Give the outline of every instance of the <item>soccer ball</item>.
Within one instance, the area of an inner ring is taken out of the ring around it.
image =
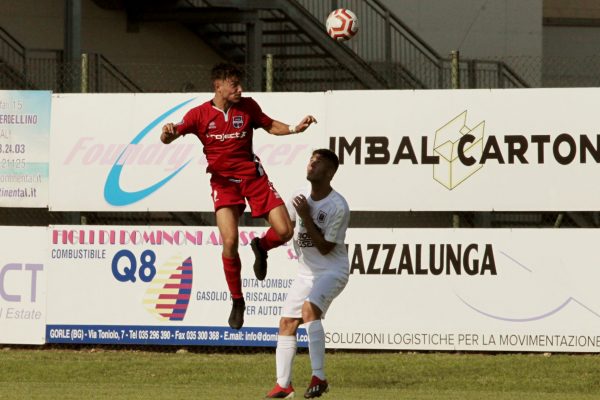
[[[359,26],[357,17],[351,10],[339,8],[330,13],[326,21],[326,27],[328,35],[332,38],[339,41],[343,41],[351,39],[357,33]]]

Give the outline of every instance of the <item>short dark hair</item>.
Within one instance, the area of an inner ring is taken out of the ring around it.
[[[313,151],[312,155],[319,155],[326,159],[331,163],[334,168],[334,172],[336,172],[339,166],[339,159],[335,152],[325,148],[320,148],[322,149],[317,149]]]
[[[244,75],[243,70],[234,64],[228,63],[219,63],[214,66],[211,71],[211,81],[213,82],[217,80],[224,80],[230,78],[235,78],[242,79]]]

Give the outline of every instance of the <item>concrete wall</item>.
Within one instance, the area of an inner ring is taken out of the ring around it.
[[[152,87],[160,91],[192,85],[197,90],[211,89],[206,82],[207,72],[214,63],[221,59],[194,34],[178,23],[139,23],[139,32],[128,32],[126,14],[121,10],[105,10],[99,7],[91,0],[82,0],[81,46],[83,52],[101,53],[121,69],[129,74],[134,81],[144,87]],[[64,45],[64,21],[65,9],[64,0],[28,0],[10,1],[0,1],[0,25],[27,48],[62,49]]]
[[[541,59],[543,50],[542,39],[542,18],[543,0],[381,0],[385,5],[443,57],[448,57],[452,50],[459,50],[462,58],[504,60],[532,84],[539,83],[541,72]]]
[[[600,86],[600,27],[582,26],[544,26],[544,54],[543,77],[544,86],[553,87],[595,87]]]
[[[463,58],[481,58],[502,59],[510,65],[533,86],[555,87],[576,86],[600,86],[600,1],[596,0],[395,0],[381,0],[385,5],[444,57],[452,50],[459,49]]]
[[[600,2],[593,0],[544,0],[543,9],[545,19],[546,18],[567,18],[590,19],[600,19]]]
[[[555,0],[544,0],[544,13],[543,44],[544,57],[543,80],[545,86],[556,87],[572,86],[579,87],[600,86],[600,1],[578,0],[565,1]]]
[[[533,86],[587,86],[600,84],[595,77],[600,69],[600,63],[596,59],[600,57],[600,1],[577,0],[379,0],[445,58],[453,50],[459,49],[463,58],[504,60]],[[220,58],[196,36],[178,23],[140,23],[138,32],[128,32],[125,11],[100,9],[92,0],[82,0],[82,50],[86,52],[101,53],[143,87],[151,87],[155,90],[211,90],[206,81],[208,69]],[[0,4],[0,27],[4,28],[27,48],[62,49],[64,41],[64,0],[2,0]]]
[[[462,55],[469,58],[481,58],[513,56],[540,56],[542,52],[542,0],[453,0],[449,1],[429,0],[381,0],[385,5],[444,57],[454,50],[460,50]]]

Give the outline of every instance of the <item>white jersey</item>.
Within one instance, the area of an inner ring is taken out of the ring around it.
[[[304,194],[310,207],[312,220],[323,235],[326,241],[337,244],[327,255],[322,255],[314,245],[295,209],[291,201],[288,204],[291,220],[296,222],[293,240],[295,250],[299,258],[299,275],[310,276],[319,275],[326,272],[331,273],[338,273],[343,276],[349,276],[349,260],[346,246],[344,242],[350,218],[350,212],[346,199],[333,189],[327,197],[315,202],[310,196],[310,189],[294,195]]]

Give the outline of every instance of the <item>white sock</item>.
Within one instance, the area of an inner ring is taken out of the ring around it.
[[[291,379],[293,363],[297,347],[297,341],[296,336],[285,336],[279,335],[278,338],[276,350],[276,361],[277,383],[280,387],[285,388],[289,386]]]
[[[305,326],[308,336],[309,354],[311,362],[312,371],[312,375],[317,376],[320,380],[325,380],[324,366],[325,346],[325,335],[321,319],[307,322]]]

